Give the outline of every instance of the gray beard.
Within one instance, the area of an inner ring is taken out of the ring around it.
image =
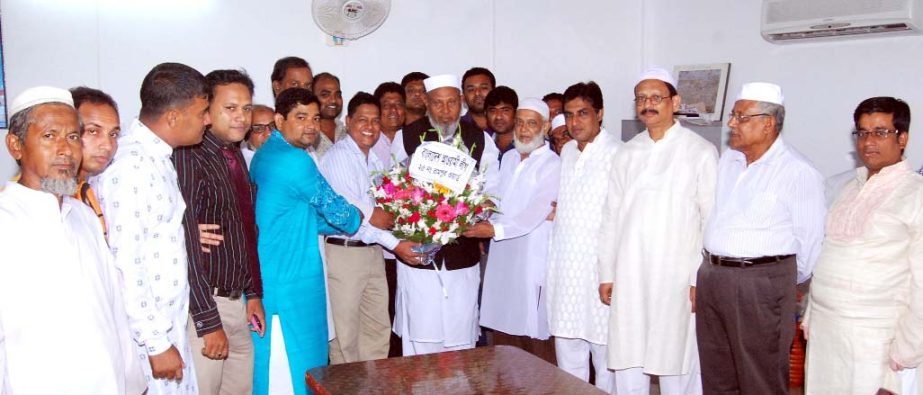
[[[77,185],[76,178],[68,178],[64,179],[44,177],[40,179],[40,186],[42,191],[50,193],[57,196],[69,196],[75,194],[77,189]]]
[[[438,132],[443,140],[454,136],[457,130],[458,125],[458,121],[448,124],[439,124],[436,120],[429,116],[430,123]]]
[[[534,136],[529,143],[522,143],[514,134],[514,146],[517,151],[522,154],[529,154],[535,150],[539,148],[545,144],[544,138],[542,138],[539,136]]]

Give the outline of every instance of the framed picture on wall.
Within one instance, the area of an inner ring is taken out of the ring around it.
[[[682,118],[697,119],[708,122],[718,122],[722,121],[728,79],[730,67],[730,63],[717,63],[715,64],[689,65],[675,66],[674,71],[677,83],[676,89],[682,98],[682,105],[676,115]]]

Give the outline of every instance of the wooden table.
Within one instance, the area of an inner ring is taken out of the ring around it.
[[[597,388],[518,348],[506,346],[494,346],[458,351],[327,366],[310,369],[305,375],[308,388],[319,394],[541,394],[604,394]]]

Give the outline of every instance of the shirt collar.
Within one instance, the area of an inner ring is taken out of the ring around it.
[[[73,199],[71,196],[64,196],[60,208],[56,198],[53,194],[46,192],[30,188],[22,185],[17,182],[8,181],[2,193],[11,195],[15,199],[31,207],[36,207],[41,206],[42,209],[48,209],[53,207],[56,211],[60,213],[61,218],[65,218],[69,213],[72,207],[69,201]]]
[[[133,134],[136,140],[140,142],[142,146],[151,150],[155,154],[165,157],[170,157],[173,152],[173,148],[158,136],[138,119],[135,118],[130,128],[132,136]]]
[[[889,166],[882,168],[875,176],[876,179],[881,180],[885,180],[900,176],[904,173],[913,171],[906,159],[901,160],[901,161]],[[864,185],[868,180],[868,169],[865,167],[859,167],[856,171],[856,178],[861,185]]]
[[[236,148],[234,144],[227,144],[223,142],[213,134],[210,130],[206,130],[205,135],[204,133],[202,144],[203,148],[205,148],[215,152],[220,152],[221,149],[226,149],[230,150]]]
[[[776,139],[767,151],[758,159],[751,164],[751,166],[759,164],[770,165],[777,161],[776,160],[786,149],[787,145],[784,141],[782,136],[778,135]],[[744,153],[730,148],[728,152],[734,156],[731,157],[734,161],[741,162],[746,166],[746,157]]]

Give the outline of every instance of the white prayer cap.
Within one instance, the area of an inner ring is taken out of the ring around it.
[[[675,88],[677,85],[675,80],[671,73],[665,69],[659,66],[651,66],[643,71],[638,78],[636,85],[640,83],[645,80],[658,80],[662,81],[671,85]]]
[[[460,90],[460,84],[459,80],[457,76],[452,74],[444,74],[433,76],[428,78],[423,81],[426,91],[430,92],[436,89],[444,87],[452,87]]]
[[[530,110],[536,112],[541,115],[543,120],[547,121],[549,116],[549,109],[546,103],[540,99],[531,97],[523,99],[519,103],[518,110]]]
[[[26,90],[14,98],[9,108],[9,116],[11,117],[28,108],[39,104],[52,103],[62,103],[74,108],[72,94],[67,90],[59,88],[47,86],[38,86]]]
[[[784,97],[782,93],[781,87],[775,84],[763,82],[751,82],[743,85],[739,94],[737,100],[748,100],[772,103],[780,105],[784,105]]]
[[[566,124],[564,114],[557,114],[553,119],[551,123],[551,126],[552,130],[557,128]]]

